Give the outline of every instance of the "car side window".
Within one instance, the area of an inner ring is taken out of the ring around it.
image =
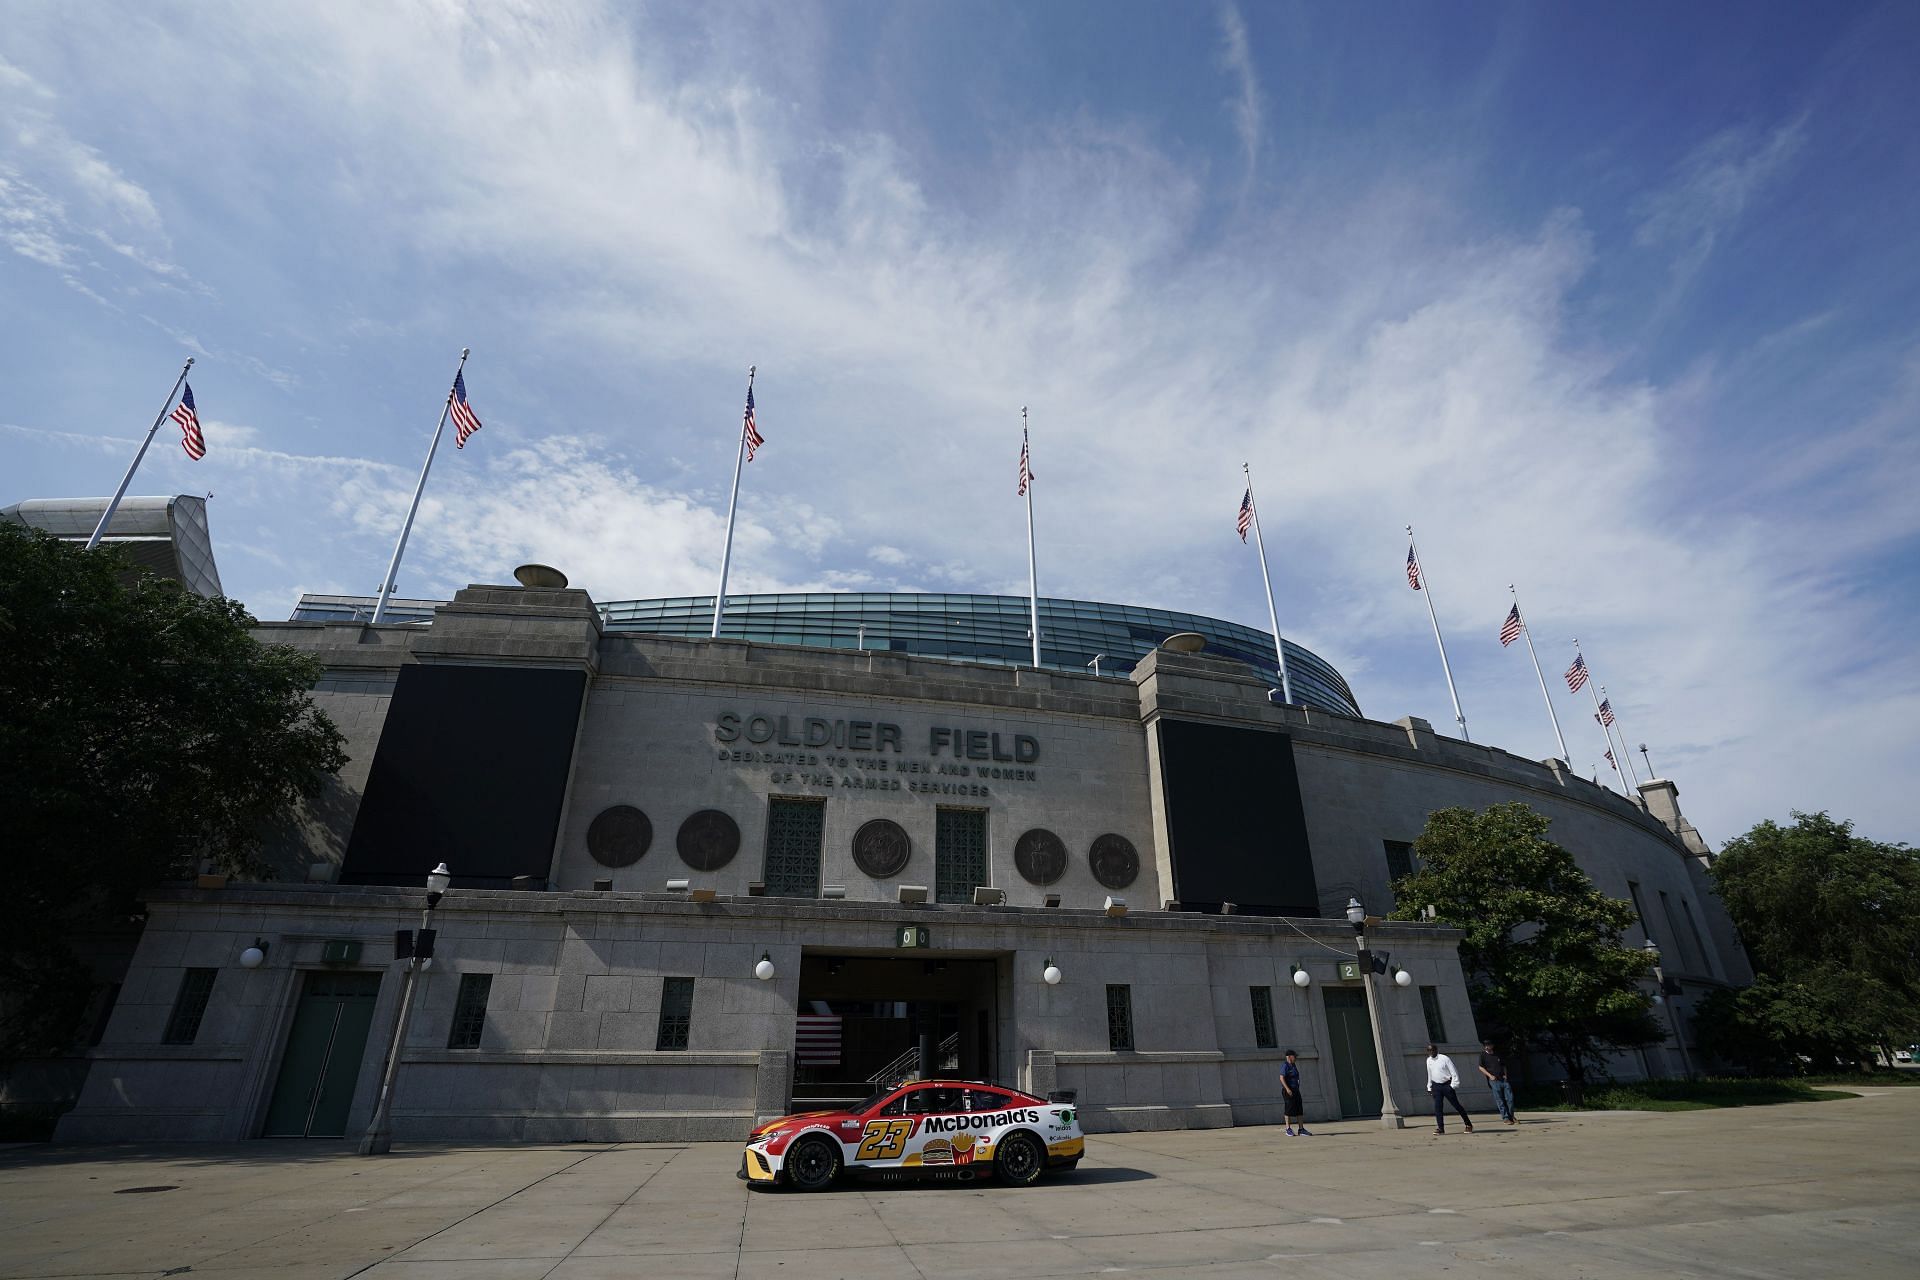
[[[921,1101],[919,1109],[929,1114],[944,1114],[962,1111],[962,1091],[948,1088],[927,1088],[918,1091]]]
[[[906,1109],[906,1099],[911,1095],[901,1094],[892,1099],[880,1108],[875,1114],[881,1117],[897,1117],[903,1115]]]
[[[974,1089],[966,1091],[965,1109],[970,1112],[990,1112],[1008,1109],[1009,1103],[1007,1096],[986,1090]]]

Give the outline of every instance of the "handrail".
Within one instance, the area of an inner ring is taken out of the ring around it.
[[[919,1048],[915,1045],[866,1078],[870,1084],[879,1085],[898,1079],[904,1070],[911,1065],[918,1066]],[[957,1053],[959,1034],[955,1032],[941,1041],[937,1049],[937,1059],[943,1066],[950,1053]]]

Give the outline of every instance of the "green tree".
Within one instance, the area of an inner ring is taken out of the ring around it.
[[[264,820],[317,788],[345,759],[341,735],[309,697],[320,669],[309,657],[254,641],[245,609],[233,600],[200,598],[170,581],[133,571],[116,551],[93,551],[12,524],[0,523],[0,794],[7,796],[7,884],[0,911],[0,1059],[66,1051],[90,983],[77,942],[136,917],[138,894],[156,882],[192,874],[204,863],[240,874],[257,870],[257,834]]]
[[[1790,827],[1766,821],[1725,845],[1710,871],[1756,970],[1756,984],[1741,992],[1720,994],[1696,1010],[1704,1048],[1754,1065],[1786,1063],[1802,1056],[1823,1067],[1868,1061],[1874,1050],[1920,1038],[1920,854],[1903,844],[1882,843],[1853,835],[1851,822],[1835,821],[1827,813],[1794,813]]]
[[[1434,811],[1413,848],[1419,870],[1394,882],[1395,919],[1413,920],[1431,905],[1440,921],[1464,931],[1459,954],[1481,1030],[1542,1050],[1560,1063],[1569,1079],[1581,1080],[1606,1049],[1656,1044],[1662,1033],[1640,984],[1652,967],[1640,950],[1622,943],[1620,934],[1635,918],[1632,905],[1603,896],[1566,850],[1548,839],[1549,820],[1523,803],[1510,802],[1477,813],[1462,807]]]

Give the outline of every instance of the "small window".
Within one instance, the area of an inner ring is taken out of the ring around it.
[[[1420,993],[1429,1041],[1437,1045],[1445,1044],[1447,1037],[1437,987],[1431,986],[1421,986]]]
[[[455,1009],[447,1047],[451,1049],[476,1049],[480,1047],[492,977],[491,973],[468,973],[462,975],[457,994]]]
[[[1681,899],[1684,914],[1696,951],[1702,958],[1703,972],[1712,973],[1711,955],[1704,943],[1688,899]]]
[[[1110,1050],[1130,1050],[1134,1048],[1133,1024],[1131,1009],[1130,986],[1124,985],[1107,985],[1106,990]]]
[[[1383,842],[1389,881],[1395,881],[1412,874],[1414,869],[1411,843],[1402,841],[1387,840]]]
[[[1629,881],[1628,886],[1630,897],[1644,938],[1652,941],[1652,935],[1647,925],[1646,915],[1641,899],[1640,887],[1638,883]]]
[[[668,977],[663,980],[662,999],[656,1048],[660,1050],[685,1050],[689,1046],[691,1014],[694,990],[694,979],[690,977]]]
[[[1272,1049],[1277,1047],[1270,986],[1254,986],[1250,988],[1254,1033],[1257,1048]]]
[[[164,1043],[186,1045],[195,1042],[218,971],[212,968],[190,968],[185,971],[164,1034]]]

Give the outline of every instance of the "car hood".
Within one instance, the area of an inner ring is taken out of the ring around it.
[[[779,1131],[784,1128],[797,1125],[855,1119],[854,1113],[844,1110],[822,1110],[784,1116],[759,1126],[752,1131],[751,1138],[757,1139]]]

